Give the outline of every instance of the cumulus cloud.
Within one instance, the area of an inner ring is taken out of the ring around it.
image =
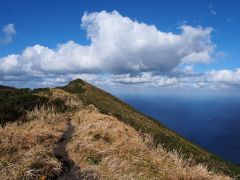
[[[81,78],[101,86],[108,85],[136,85],[158,87],[187,87],[198,88],[210,87],[226,87],[232,85],[240,85],[240,69],[233,71],[229,70],[211,71],[200,74],[194,72],[193,65],[197,63],[207,63],[212,60],[215,52],[215,45],[211,40],[212,28],[194,27],[186,25],[179,27],[180,33],[167,32],[163,32],[153,25],[149,25],[123,16],[116,11],[110,12],[103,11],[93,13],[85,13],[82,18],[81,26],[85,30],[90,41],[90,45],[84,45],[71,41],[59,45],[53,49],[39,45],[36,45],[25,48],[21,54],[13,54],[0,58],[0,82],[11,82],[10,84],[19,86],[23,84],[32,87],[61,85],[73,79]],[[4,32],[8,38],[8,42],[12,40],[12,36],[16,33],[14,25],[9,25],[4,27]]]
[[[133,73],[150,72],[165,73],[171,71],[182,63],[205,63],[211,60],[214,49],[214,45],[211,41],[211,36],[212,28],[193,27],[185,25],[180,27],[181,31],[178,35],[171,32],[163,32],[159,30],[153,25],[148,25],[144,23],[132,20],[123,16],[116,11],[110,12],[102,11],[93,13],[85,13],[82,18],[82,22],[81,26],[86,30],[87,36],[91,42],[89,45],[83,45],[70,41],[64,44],[58,45],[57,49],[52,49],[39,45],[28,47],[19,55],[11,55],[0,59],[0,74],[7,74],[15,73],[16,69],[21,73],[45,74],[52,73],[62,74],[71,73],[107,73],[118,74]]]
[[[3,34],[4,32],[4,37],[2,38],[0,38],[0,44],[7,44],[13,41],[13,37],[16,33],[16,31],[14,25],[15,24],[8,24],[4,26],[2,30]]]

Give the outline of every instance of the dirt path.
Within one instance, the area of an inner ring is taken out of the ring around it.
[[[68,116],[68,126],[64,132],[62,136],[58,142],[57,146],[55,147],[53,152],[55,157],[59,159],[62,163],[64,167],[63,171],[62,172],[59,177],[54,178],[54,179],[63,180],[67,180],[71,179],[72,180],[76,180],[83,179],[82,175],[81,177],[81,172],[79,167],[70,159],[68,153],[66,149],[66,145],[70,140],[72,137],[72,135],[74,132],[75,127],[72,125],[71,120]]]

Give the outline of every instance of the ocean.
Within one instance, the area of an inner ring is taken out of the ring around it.
[[[185,96],[163,95],[151,95],[147,96],[139,95],[117,95],[121,99],[134,107],[138,110],[158,120],[163,124],[181,135],[192,142],[225,159],[235,163],[240,164],[240,97],[232,96]]]

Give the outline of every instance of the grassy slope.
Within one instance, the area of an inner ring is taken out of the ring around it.
[[[86,106],[87,105],[92,104],[99,109],[99,111],[106,114],[110,114],[118,118],[123,122],[132,126],[135,130],[140,131],[151,134],[157,144],[159,143],[168,150],[172,151],[176,150],[181,152],[185,158],[192,157],[197,163],[201,163],[206,165],[213,171],[218,172],[222,172],[233,177],[240,174],[240,167],[231,163],[227,162],[216,156],[206,151],[184,139],[184,138],[162,125],[160,122],[137,111],[132,107],[123,102],[117,98],[108,93],[85,82],[79,79],[69,83],[69,85],[60,88],[66,91],[73,93],[78,94]]]
[[[0,130],[0,179],[54,179],[58,177],[61,179],[65,177],[69,179],[80,176],[90,180],[97,176],[100,179],[186,179],[209,179],[226,180],[230,178],[221,174],[216,174],[209,171],[202,165],[192,166],[191,159],[183,160],[181,156],[177,153],[171,153],[162,148],[161,146],[155,147],[151,137],[147,134],[138,132],[131,127],[112,116],[102,114],[91,105],[84,106],[77,95],[71,94],[59,89],[51,89],[47,92],[42,89],[37,91],[40,96],[46,96],[51,100],[55,100],[60,97],[68,107],[68,110],[63,112],[55,105],[51,107],[44,105],[40,107],[35,107],[33,111],[27,111],[23,121],[17,119],[12,123],[8,123],[6,127]]]
[[[58,142],[67,126],[67,114],[60,114],[53,110],[45,108],[43,106],[39,109],[35,109],[26,113],[25,122],[20,124],[17,121],[13,123],[9,123],[6,127],[2,129],[0,127],[0,180],[29,179],[49,179],[60,174],[62,170],[62,166],[60,161],[54,157],[53,153],[54,145]]]
[[[78,95],[85,105],[92,104],[99,109],[99,111],[105,114],[110,114],[116,117],[123,122],[133,127],[135,130],[150,134],[154,137],[155,143],[160,144],[168,150],[173,150],[181,151],[182,155],[186,157],[186,158],[191,157],[198,163],[202,163],[206,165],[213,171],[222,172],[228,175],[235,176],[240,174],[240,167],[227,162],[204,150],[186,140],[179,135],[170,130],[163,126],[160,122],[149,117],[137,111],[133,108],[110,94],[85,82],[81,80],[75,80],[70,83],[67,86],[59,88],[74,94]],[[0,87],[0,98],[1,102],[0,115],[0,120],[3,115],[16,114],[15,111],[20,113],[18,117],[11,117],[6,121],[12,121],[21,116],[24,115],[26,110],[30,110],[37,105],[46,104],[51,106],[52,103],[57,105],[63,103],[58,101],[54,103],[49,100],[48,98],[44,98],[40,96],[37,96],[37,94],[41,95],[41,93],[46,94],[51,94],[49,89],[40,89],[31,91],[27,89],[17,89],[6,87]],[[1,123],[5,123],[6,118],[5,117],[1,120],[5,119]],[[7,110],[9,111],[5,111],[8,106]]]
[[[198,179],[221,180],[229,180],[229,177],[209,172],[206,167],[200,164],[196,166],[192,166],[191,159],[185,160],[177,153],[172,153],[162,148],[161,146],[155,147],[151,136],[147,134],[137,132],[135,129],[120,121],[116,118],[112,116],[100,113],[91,105],[90,105],[78,111],[72,116],[72,123],[75,128],[73,135],[66,148],[69,153],[69,157],[81,168],[81,173],[86,175],[85,179],[93,179],[90,177],[99,177],[96,179],[160,179],[165,180],[176,179],[189,180]]]

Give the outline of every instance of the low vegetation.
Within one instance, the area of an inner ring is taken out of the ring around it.
[[[194,166],[191,159],[184,160],[178,152],[168,152],[162,147],[160,145],[156,147],[150,135],[138,132],[131,127],[119,121],[115,118],[111,116],[99,113],[92,105],[86,109],[84,109],[75,114],[73,118],[73,122],[76,128],[75,132],[71,141],[68,143],[67,148],[70,157],[81,169],[83,174],[89,174],[93,177],[100,179],[170,179],[209,179],[213,180],[230,179],[229,177],[222,175],[217,175],[207,170],[207,167],[200,164]]]
[[[86,92],[86,89],[83,87],[85,83],[83,80],[79,79],[76,80],[71,82],[66,86],[60,87],[58,88],[61,89],[70,93],[73,93],[82,94]]]
[[[5,126],[6,123],[10,121],[15,121],[15,120],[25,116],[27,111],[34,109],[34,107],[39,106],[40,106],[47,103],[48,99],[44,97],[38,96],[31,93],[31,90],[27,89],[0,89],[0,122],[1,126]]]
[[[60,161],[54,157],[53,153],[53,149],[56,143],[60,138],[62,134],[66,127],[66,115],[56,113],[55,109],[50,109],[43,106],[40,108],[35,108],[34,110],[26,112],[26,122],[21,124],[15,123],[9,123],[5,128],[0,130],[0,179],[8,180],[17,179],[41,179],[51,178],[60,174],[62,170],[62,166]]]
[[[129,125],[137,131],[149,134],[152,136],[156,145],[160,145],[169,151],[176,151],[181,152],[181,156],[187,159],[192,158],[196,165],[200,163],[208,167],[211,171],[226,174],[234,177],[240,175],[240,167],[224,160],[211,153],[206,151],[191,143],[179,135],[162,125],[159,121],[145,115],[139,112],[132,107],[115,97],[108,93],[85,82],[83,84],[82,80],[71,81],[71,86],[67,87],[73,91],[76,86],[77,88],[81,85],[84,90],[85,88],[85,93],[76,93],[86,106],[87,105],[93,104],[100,112],[105,114],[114,116],[121,121]]]
[[[49,108],[55,107],[53,108],[59,113],[67,111],[72,110],[73,106],[74,100],[69,94],[67,102],[66,99],[62,96],[57,96],[52,94],[58,90],[51,90],[48,88],[44,88],[32,90],[28,89],[15,89],[8,87],[4,86],[0,91],[0,124],[3,128],[5,126],[7,122],[21,121],[25,121],[26,119],[26,114],[27,112],[32,110],[37,107],[45,106]],[[80,104],[75,104],[75,106],[79,105]]]
[[[165,127],[157,121],[138,112],[133,108],[115,97],[81,80],[77,80],[64,87],[50,89],[46,88],[33,90],[25,89],[17,89],[0,86],[0,117],[1,123],[5,127],[0,129],[0,179],[55,179],[62,176],[71,179],[74,172],[67,174],[65,165],[62,161],[56,154],[56,148],[61,147],[65,153],[59,153],[68,159],[70,168],[77,169],[77,173],[81,178],[100,179],[220,179],[230,179],[240,174],[240,167],[225,161],[191,143],[172,131]],[[62,141],[65,134],[69,134],[71,129],[71,133],[67,140]]]

